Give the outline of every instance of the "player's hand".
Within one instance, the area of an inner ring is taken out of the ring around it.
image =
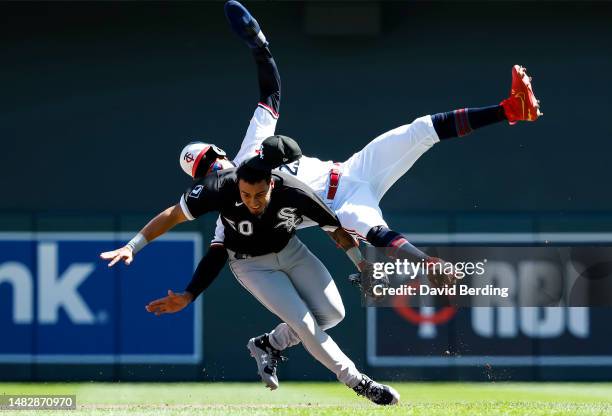
[[[123,260],[126,265],[130,265],[133,260],[133,253],[131,248],[126,245],[126,246],[116,250],[101,253],[100,258],[104,260],[111,260],[107,267],[111,267],[121,260]]]
[[[428,270],[432,268],[432,273],[427,273],[427,277],[429,281],[434,287],[439,288],[450,286],[454,286],[457,281],[457,277],[452,273],[444,273],[444,266],[446,262],[440,258],[434,257],[429,257],[427,260]]]
[[[354,285],[360,288],[362,295],[366,298],[377,300],[384,298],[384,296],[380,290],[373,291],[375,287],[384,288],[389,287],[389,279],[387,275],[383,273],[383,275],[375,277],[372,263],[366,263],[363,269],[360,273],[351,274],[349,277],[349,281]]]
[[[157,316],[168,313],[175,313],[180,311],[190,304],[193,300],[193,296],[190,292],[176,293],[169,289],[166,297],[155,300],[146,305],[145,308],[148,312],[153,313]]]

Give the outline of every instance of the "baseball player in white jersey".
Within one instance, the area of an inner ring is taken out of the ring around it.
[[[435,262],[440,260],[428,256],[413,246],[399,233],[389,229],[379,207],[379,202],[390,187],[432,146],[442,140],[466,135],[474,129],[505,120],[511,124],[521,120],[534,121],[541,114],[525,69],[516,65],[512,70],[512,87],[510,96],[498,105],[481,108],[462,109],[418,118],[411,123],[398,127],[379,136],[343,163],[337,163],[304,156],[292,163],[281,166],[280,170],[293,175],[306,184],[336,213],[342,226],[356,237],[378,247],[387,247],[390,256],[402,255],[410,258]],[[147,308],[154,313],[171,313],[182,309],[200,294],[212,281],[227,259],[227,252],[223,249],[224,227],[218,224],[209,252],[203,259],[185,293],[179,295],[169,291],[169,296],[150,303]],[[300,342],[300,338],[288,324],[281,323],[272,332],[250,340],[248,346],[257,363],[261,379],[270,387],[277,388],[276,366],[281,351]],[[280,80],[278,80],[278,91],[262,93],[262,99],[252,118],[240,150],[234,161],[237,165],[257,153],[264,139],[274,134],[280,105]],[[211,171],[227,167],[226,155],[216,147],[202,143],[192,143],[181,152],[181,165],[184,171],[195,178]],[[255,22],[257,30],[237,32],[252,48],[268,45],[256,22],[249,14],[250,23]],[[340,295],[324,293],[331,303],[341,302]],[[259,67],[260,90],[270,76],[265,75]],[[362,265],[363,259],[355,254],[354,263]],[[278,77],[277,68],[273,65],[274,76]],[[304,221],[301,226],[315,225]]]

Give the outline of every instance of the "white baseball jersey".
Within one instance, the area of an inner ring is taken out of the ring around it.
[[[312,189],[337,215],[343,227],[357,238],[364,239],[371,228],[377,226],[387,226],[378,203],[391,186],[412,167],[418,158],[439,141],[430,116],[416,118],[411,124],[404,125],[384,133],[373,140],[360,151],[354,154],[339,167],[341,174],[335,196],[332,200],[327,198],[331,170],[334,166],[334,162],[305,156],[290,164],[281,166],[279,170],[293,175]],[[262,106],[257,106],[239,151],[234,161],[237,165],[255,155],[261,144],[266,138],[275,134],[277,119],[269,110]],[[214,238],[210,244],[222,244],[224,237],[223,226],[218,219]],[[299,228],[315,225],[312,221],[304,221]]]

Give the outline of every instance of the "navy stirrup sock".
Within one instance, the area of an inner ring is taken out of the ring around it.
[[[442,113],[438,113],[431,116],[435,130],[441,140],[456,137],[464,136],[470,133],[475,129],[507,120],[502,105],[496,105],[494,106],[478,108],[466,108]]]

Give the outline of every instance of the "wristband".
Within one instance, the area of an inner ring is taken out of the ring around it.
[[[144,236],[140,233],[139,233],[131,239],[126,245],[127,246],[132,250],[133,254],[135,254],[138,252],[148,244],[148,242]]]

